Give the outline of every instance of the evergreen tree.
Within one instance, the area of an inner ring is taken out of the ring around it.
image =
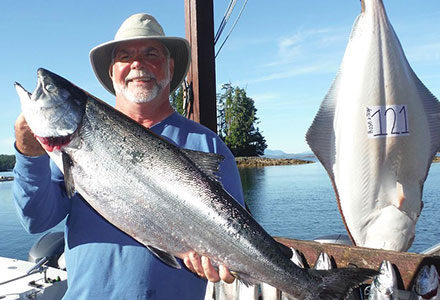
[[[184,116],[185,116],[185,111],[183,105],[183,89],[181,85],[180,87],[173,92],[170,96],[170,102],[172,107],[180,114]]]
[[[0,157],[0,171],[8,171],[14,168],[15,162],[15,155],[7,155],[1,154]]]
[[[247,97],[245,90],[238,87],[232,87],[229,83],[222,86],[223,94],[218,95],[218,131],[220,136],[225,142],[235,156],[256,156],[263,155],[267,146],[264,138],[256,125],[258,120],[256,116],[257,109],[256,109],[252,98]]]

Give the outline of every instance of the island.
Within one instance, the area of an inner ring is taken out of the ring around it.
[[[293,165],[308,164],[313,163],[313,161],[294,159],[279,159],[275,158],[257,157],[236,157],[235,159],[238,167],[240,168],[251,167],[259,167],[272,166],[289,165]]]

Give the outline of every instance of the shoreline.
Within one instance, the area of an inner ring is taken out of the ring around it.
[[[292,159],[279,159],[275,158],[255,157],[236,157],[235,159],[238,168],[257,167],[273,166],[292,165],[299,165],[306,164],[315,163],[315,161],[308,160]],[[440,163],[440,156],[435,156],[432,163]]]
[[[297,165],[314,163],[314,161],[303,160],[295,159],[280,159],[260,157],[236,157],[235,159],[238,168],[255,167],[275,166],[290,165]]]

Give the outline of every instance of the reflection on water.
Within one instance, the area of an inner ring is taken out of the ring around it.
[[[278,166],[259,168],[241,168],[240,172],[246,202],[253,216],[271,235],[300,239],[312,239],[325,235],[340,233],[346,233],[341,217],[338,210],[334,192],[327,174],[320,163],[303,165]],[[438,184],[440,176],[440,163],[432,165],[429,175],[425,183],[423,199],[425,205],[416,227],[416,237],[413,245],[409,250],[415,252],[422,251],[435,244],[440,242],[439,220],[440,208],[438,201],[440,190]]]
[[[244,168],[240,170],[246,202],[253,216],[271,235],[302,239],[313,239],[319,236],[336,233],[344,232],[345,230],[339,215],[332,188],[328,178],[319,164],[304,165],[278,166],[259,168]]]

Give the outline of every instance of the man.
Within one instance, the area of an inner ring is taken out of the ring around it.
[[[102,218],[76,195],[71,199],[67,198],[62,174],[34,138],[24,119],[21,115],[15,123],[16,139],[16,159],[14,189],[14,197],[21,222],[30,233],[38,233],[48,230],[67,217],[65,232],[65,253],[68,276],[68,288],[64,299],[203,299],[206,285],[205,278],[215,282],[221,279],[230,283],[235,279],[224,266],[214,269],[208,259],[193,252],[188,253],[181,258],[188,269],[176,270],[162,263],[143,246]],[[91,50],[90,55],[92,66],[98,79],[109,92],[116,95],[116,108],[139,123],[184,148],[222,154],[226,159],[221,163],[219,173],[223,186],[239,203],[244,204],[239,175],[233,156],[218,136],[206,128],[177,114],[169,104],[169,94],[178,87],[185,76],[189,63],[189,45],[184,39],[165,36],[160,25],[151,15],[137,14],[126,19],[117,32],[114,40],[100,45]]]

